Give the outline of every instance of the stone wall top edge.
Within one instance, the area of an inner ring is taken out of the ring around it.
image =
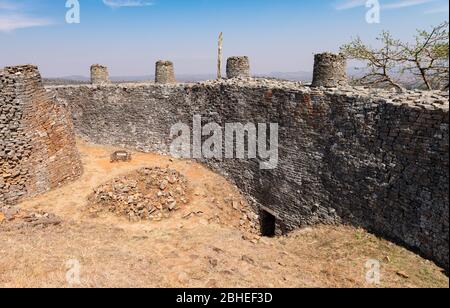
[[[116,83],[101,85],[92,85],[88,84],[74,85],[49,85],[44,87],[48,90],[69,88],[104,89],[141,89],[143,88],[172,89],[225,86],[235,88],[251,89],[276,90],[293,92],[297,92],[301,94],[309,94],[317,96],[330,96],[363,100],[375,103],[391,104],[397,106],[402,106],[420,109],[435,110],[442,110],[447,113],[449,109],[449,93],[440,91],[407,90],[402,92],[391,90],[377,89],[365,87],[354,87],[350,86],[337,88],[314,88],[299,82],[264,79],[248,78],[250,79],[228,79],[208,81],[193,83],[156,84],[152,82],[130,83]]]
[[[4,72],[4,74],[26,73],[31,72],[35,73],[39,73],[38,68],[37,66],[30,64],[24,64],[26,65],[11,66],[7,66],[1,69],[0,70]]]

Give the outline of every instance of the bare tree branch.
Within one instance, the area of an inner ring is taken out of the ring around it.
[[[381,47],[374,48],[365,44],[359,37],[347,44],[341,47],[341,52],[349,58],[365,63],[366,65],[363,76],[357,79],[358,84],[373,86],[392,86],[398,89],[402,89],[403,87],[400,81],[405,75],[415,79],[411,82],[418,87],[430,90],[435,89],[448,89],[449,79],[449,23],[445,22],[433,28],[430,32],[418,30],[415,39],[415,43],[405,43],[393,38],[389,32],[383,31],[377,39]]]

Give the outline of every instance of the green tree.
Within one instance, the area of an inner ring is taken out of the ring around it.
[[[407,81],[404,79],[413,79],[408,83],[417,88],[421,88],[429,90],[438,89],[448,89],[449,85],[449,23],[445,22],[435,27],[430,31],[418,30],[413,43],[406,43],[394,38],[388,31],[383,31],[377,39],[381,47],[374,48],[364,43],[359,37],[341,47],[341,52],[349,58],[366,63],[362,71],[362,76],[356,78],[355,82],[361,85],[376,86],[392,86],[398,89],[403,89],[403,85]]]

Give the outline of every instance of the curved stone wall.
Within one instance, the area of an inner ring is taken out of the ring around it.
[[[75,144],[75,136],[71,116],[65,107],[53,102],[44,89],[37,67],[28,65],[27,66],[7,67],[0,72],[0,204],[14,204],[26,197],[31,197],[57,187],[77,178],[82,172],[81,160]]]
[[[316,54],[315,58],[312,87],[340,87],[348,85],[347,66],[347,61],[346,57],[340,54],[324,53],[320,54]]]
[[[147,84],[126,84],[103,86],[64,86],[48,88],[61,102],[71,107],[76,130],[81,135],[96,143],[120,145],[146,151],[155,151],[167,154],[171,140],[169,132],[172,125],[180,122],[192,125],[192,115],[201,115],[205,123],[213,121],[222,125],[232,122],[279,123],[279,164],[275,170],[260,170],[258,160],[210,160],[204,162],[223,173],[258,205],[270,210],[276,215],[280,229],[284,231],[315,224],[345,223],[361,226],[416,250],[448,269],[449,218],[448,93],[412,92],[401,94],[379,91],[375,93],[363,88],[321,89],[309,88],[296,83],[249,79],[217,81],[198,84],[153,85]]]

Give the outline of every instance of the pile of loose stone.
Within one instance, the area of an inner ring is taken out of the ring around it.
[[[134,222],[142,220],[150,220],[159,221],[170,216],[171,213],[181,208],[189,203],[188,194],[188,184],[186,179],[176,171],[170,169],[154,167],[156,168],[143,168],[115,179],[97,188],[89,198],[90,209],[94,212],[110,212],[121,216],[125,216]]]
[[[62,220],[60,218],[53,214],[42,211],[34,211],[24,210],[19,208],[15,206],[0,205],[0,231],[8,231],[24,229],[29,228],[45,228],[49,226],[55,226],[61,224]]]

